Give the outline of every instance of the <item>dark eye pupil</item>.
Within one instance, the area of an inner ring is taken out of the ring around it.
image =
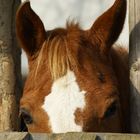
[[[24,109],[22,109],[21,112],[21,117],[25,120],[23,121],[27,124],[29,124],[33,123],[33,120],[31,116],[28,111],[27,111]]]
[[[104,118],[107,118],[114,115],[116,111],[117,107],[116,108],[116,103],[113,103],[107,110],[105,113]]]
[[[33,122],[31,117],[29,115],[25,114],[22,115],[22,116],[26,124],[31,124]]]

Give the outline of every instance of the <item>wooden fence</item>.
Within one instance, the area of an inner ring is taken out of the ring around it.
[[[131,105],[131,128],[132,132],[139,133],[140,133],[140,0],[129,0],[129,16],[130,34],[130,45],[129,49],[130,55],[129,54],[130,66],[130,83],[131,99],[130,101]]]
[[[33,134],[27,133],[1,133],[0,136],[0,140],[140,140],[140,135],[125,134],[125,135],[119,134],[105,133],[107,134],[99,133],[73,133],[57,134],[41,134],[33,133],[35,134],[31,133]]]
[[[18,115],[19,99],[21,95],[21,89],[22,91],[21,82],[22,82],[21,77],[21,67],[20,69],[21,59],[20,61],[21,54],[20,50],[17,44],[15,32],[15,14],[18,7],[20,3],[20,0],[0,0],[0,131],[14,131],[19,129],[19,124]]]

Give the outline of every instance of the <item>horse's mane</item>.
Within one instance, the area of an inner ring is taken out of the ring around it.
[[[52,79],[55,80],[56,80],[61,77],[65,75],[66,75],[67,71],[71,69],[73,69],[73,65],[75,67],[77,66],[76,61],[73,56],[70,47],[70,43],[68,46],[68,41],[70,37],[65,31],[64,29],[55,29],[57,30],[51,33],[50,33],[43,45],[40,51],[38,58],[38,62],[36,71],[36,73],[40,64],[41,59],[42,59],[44,48],[47,48],[47,61],[49,65],[49,70],[51,74]],[[71,22],[67,22],[66,26],[69,34],[73,34],[79,27],[77,23]],[[65,33],[63,33],[61,34],[57,32],[61,30]],[[76,40],[75,42],[77,42]],[[70,31],[71,29],[71,32]]]

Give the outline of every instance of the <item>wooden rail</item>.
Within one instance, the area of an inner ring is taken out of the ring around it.
[[[0,140],[140,140],[140,133],[139,135],[131,134],[123,134],[107,133],[73,133],[57,134],[41,134],[33,133],[35,134],[31,133],[33,134],[27,133],[18,133],[14,132],[16,133],[0,133]]]
[[[130,34],[130,44],[129,49],[130,53],[129,57],[130,63],[130,84],[131,98],[130,102],[131,108],[131,131],[135,133],[140,133],[140,0],[129,0],[129,16]]]

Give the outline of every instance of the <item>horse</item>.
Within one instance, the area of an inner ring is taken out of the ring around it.
[[[20,114],[26,124],[29,132],[55,133],[76,132],[128,132],[130,127],[129,124],[130,115],[129,106],[129,80],[128,57],[128,51],[120,46],[115,47],[114,44],[118,38],[123,28],[126,12],[126,0],[115,0],[114,4],[100,16],[97,19],[89,29],[83,30],[77,22],[67,21],[65,28],[58,28],[46,31],[40,18],[32,9],[29,1],[24,2],[17,11],[16,16],[16,33],[20,46],[26,53],[28,60],[29,72],[25,84],[22,97],[20,101]]]

